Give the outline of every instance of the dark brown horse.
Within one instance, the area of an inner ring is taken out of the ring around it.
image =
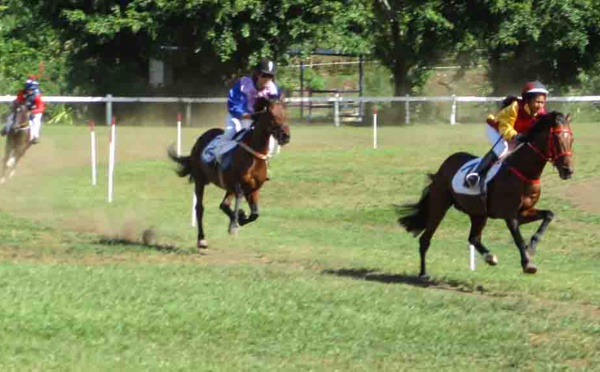
[[[5,182],[15,174],[16,167],[19,162],[31,145],[30,140],[30,130],[29,111],[24,103],[16,107],[13,117],[13,122],[10,130],[7,134],[7,138],[5,150],[5,155],[2,164],[3,164],[2,175],[0,178],[0,184]]]
[[[284,106],[281,100],[274,100],[258,99],[255,108],[257,113],[252,129],[245,134],[241,141],[240,145],[233,150],[231,165],[223,172],[213,165],[208,165],[201,160],[201,155],[205,147],[216,137],[224,133],[222,129],[215,128],[207,131],[200,136],[193,147],[190,156],[181,157],[176,155],[173,147],[169,148],[169,157],[179,164],[180,168],[177,173],[181,177],[189,176],[195,185],[195,194],[197,198],[196,211],[196,216],[198,224],[198,236],[197,245],[200,249],[209,247],[203,229],[203,199],[205,186],[210,183],[214,184],[226,191],[225,195],[220,205],[220,209],[229,217],[229,233],[234,235],[239,227],[254,221],[259,217],[258,203],[259,199],[259,191],[267,178],[267,156],[269,139],[272,135],[281,146],[288,143],[290,139],[290,130],[286,123],[287,119],[285,113]],[[243,195],[250,206],[250,216],[240,209],[239,203]],[[235,205],[232,211],[231,202],[235,196]]]
[[[530,260],[530,254],[534,253],[537,244],[555,215],[549,210],[539,210],[534,208],[540,196],[541,188],[539,179],[548,160],[557,168],[561,179],[565,180],[570,178],[574,171],[572,156],[573,135],[570,126],[570,117],[556,111],[539,117],[527,135],[527,143],[519,147],[504,160],[496,176],[488,183],[487,196],[457,194],[451,186],[453,177],[462,166],[476,157],[467,153],[455,153],[445,160],[435,175],[430,175],[431,182],[424,190],[419,203],[404,206],[398,221],[408,231],[416,236],[420,235],[420,276],[427,277],[425,262],[427,252],[432,237],[448,209],[452,206],[469,215],[471,222],[471,227],[468,240],[485,258],[486,262],[491,265],[497,264],[497,257],[488,251],[481,242],[482,231],[486,224],[488,218],[499,218],[504,219],[520,252],[521,265],[524,272],[532,274],[537,272],[537,268]],[[541,224],[527,245],[521,234],[519,225],[541,220]]]

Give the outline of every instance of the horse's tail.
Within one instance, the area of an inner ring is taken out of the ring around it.
[[[184,177],[188,176],[191,183],[193,179],[192,172],[191,160],[191,156],[179,156],[176,151],[174,146],[170,145],[168,149],[168,155],[170,159],[179,164],[179,168],[176,172],[179,177]]]
[[[397,212],[399,216],[398,223],[405,228],[407,232],[411,233],[415,236],[420,235],[425,229],[427,225],[428,215],[428,207],[430,196],[431,183],[434,182],[434,175],[429,174],[430,183],[424,188],[420,200],[414,204],[407,204],[397,207]]]

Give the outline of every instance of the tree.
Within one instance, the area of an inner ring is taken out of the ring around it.
[[[577,83],[580,71],[590,69],[598,59],[600,48],[600,12],[596,0],[549,0],[545,1],[491,0],[486,2],[476,1],[469,1],[470,12],[462,21],[470,23],[470,32],[479,35],[479,47],[484,51],[488,67],[488,75],[493,88],[492,94],[499,95],[518,89],[525,81],[540,80],[552,86],[555,91],[562,91]]]
[[[453,2],[442,0],[430,0],[426,1],[412,0],[374,0],[375,19],[370,28],[374,35],[374,56],[391,69],[394,80],[394,95],[405,95],[416,91],[425,84],[429,71],[425,68],[436,65],[442,58],[443,60],[464,35],[453,24],[460,13],[461,8]]]

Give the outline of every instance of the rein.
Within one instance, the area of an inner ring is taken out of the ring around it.
[[[251,154],[255,157],[262,160],[266,160],[265,161],[269,159],[269,156],[258,152],[250,147],[250,146],[243,142],[239,142],[239,146]]]
[[[548,162],[548,161],[554,164],[554,162],[560,158],[565,156],[572,155],[572,151],[568,151],[556,154],[556,149],[553,139],[557,136],[563,133],[568,133],[572,136],[573,134],[571,128],[563,129],[558,129],[558,130],[553,127],[550,130],[548,138],[547,153],[542,152],[538,147],[530,143],[526,143],[531,149],[543,159]]]
[[[541,151],[538,147],[528,142],[527,146],[531,149],[537,154],[546,162],[550,162],[554,165],[555,161],[562,157],[567,156],[573,153],[569,151],[562,152],[557,154],[556,148],[553,139],[563,133],[568,133],[572,136],[573,134],[570,128],[565,129],[561,128],[556,130],[553,126],[549,132],[547,145],[546,148],[546,152]],[[512,166],[509,166],[508,169],[520,179],[525,182],[531,184],[535,185],[540,184],[540,179],[531,179],[522,174],[519,170]]]

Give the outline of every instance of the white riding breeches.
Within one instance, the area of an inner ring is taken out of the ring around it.
[[[507,154],[509,150],[509,145],[507,141],[503,139],[499,132],[494,128],[486,124],[486,132],[488,140],[493,147],[492,149],[498,158],[500,158]]]
[[[30,117],[30,139],[39,138],[42,124],[42,118],[43,114],[41,113],[37,113],[39,114],[32,114]]]

